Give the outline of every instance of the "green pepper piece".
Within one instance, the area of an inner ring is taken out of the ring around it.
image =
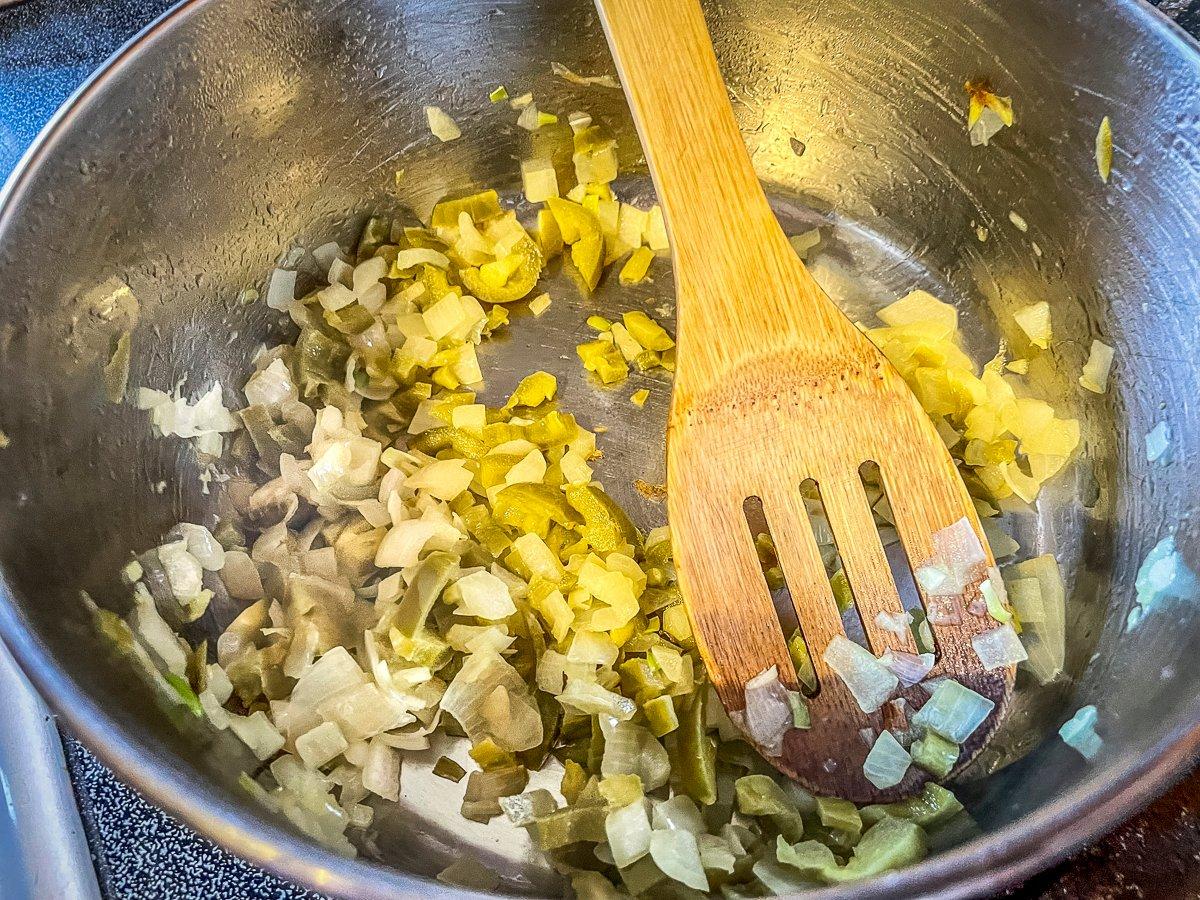
[[[930,731],[911,746],[913,763],[932,774],[935,778],[943,779],[948,776],[959,756],[960,750],[958,745]]]
[[[568,807],[536,820],[530,827],[532,836],[538,847],[544,851],[548,851],[583,841],[594,843],[601,843],[607,840],[605,825],[608,810],[605,805],[591,805],[580,807]]]
[[[548,449],[560,447],[572,441],[579,434],[579,427],[574,417],[570,414],[552,411],[524,428],[526,438],[543,449]]]
[[[308,390],[314,384],[341,384],[345,376],[345,368],[350,352],[348,346],[329,337],[316,328],[304,327],[297,341],[293,364],[296,382]]]
[[[622,509],[602,490],[591,485],[577,485],[567,487],[565,494],[567,501],[583,518],[582,536],[593,549],[602,554],[612,551],[627,542],[637,548],[641,546],[641,538],[636,528]]]
[[[466,770],[457,762],[446,756],[441,756],[435,763],[432,769],[433,774],[437,776],[451,781],[457,783],[466,775]]]
[[[895,818],[911,820],[922,827],[931,828],[948,821],[962,811],[963,807],[951,791],[933,782],[926,782],[920,795],[885,805],[872,805],[863,807],[860,811],[861,819],[870,826],[887,816]]]
[[[716,748],[708,736],[705,724],[708,687],[701,683],[682,703],[682,707],[679,711],[679,728],[674,732],[675,740],[668,751],[671,756],[672,772],[678,781],[678,789],[701,805],[711,805],[717,802]]]
[[[379,216],[372,216],[366,222],[358,242],[356,250],[357,261],[362,262],[374,255],[378,248],[390,240],[391,227],[392,223],[390,218]]]
[[[325,310],[324,315],[325,322],[341,334],[350,335],[360,334],[372,326],[375,322],[374,316],[359,303],[355,302],[335,311]]]
[[[828,797],[818,797],[816,800],[818,817],[821,825],[827,828],[845,833],[855,839],[862,833],[862,822],[857,809],[852,802],[840,798]]]
[[[556,488],[541,484],[522,483],[509,486],[498,492],[493,503],[493,515],[496,521],[524,533],[536,533],[545,540],[553,523],[569,527],[579,524],[579,516],[569,504],[563,493]]]
[[[563,761],[564,770],[560,786],[560,790],[568,804],[574,805],[587,781],[586,771],[578,761],[568,758]]]
[[[409,439],[409,448],[433,456],[449,449],[460,457],[468,459],[479,459],[484,453],[483,441],[459,429],[449,426],[430,428]]]

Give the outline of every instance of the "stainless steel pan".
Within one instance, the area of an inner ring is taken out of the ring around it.
[[[239,385],[252,348],[278,334],[274,318],[238,301],[290,249],[351,232],[366,211],[382,205],[425,211],[445,191],[481,182],[512,188],[531,138],[485,96],[497,84],[535,92],[545,109],[587,109],[617,132],[630,173],[625,191],[648,192],[635,135],[618,91],[573,86],[550,75],[554,60],[589,75],[612,67],[587,0],[194,0],[178,7],[126,48],[50,125],[10,183],[0,205],[0,426],[13,443],[0,453],[0,632],[50,703],[109,765],[168,810],[241,855],[316,889],[349,897],[430,896],[445,888],[424,880],[466,852],[498,870],[509,893],[553,891],[552,877],[512,832],[459,821],[457,794],[413,764],[405,770],[406,801],[383,820],[369,861],[337,858],[268,818],[236,789],[228,748],[167,722],[137,681],[103,654],[78,598],[81,587],[116,610],[124,601],[113,577],[132,549],[149,546],[178,519],[202,520],[220,508],[220,491],[205,495],[187,448],[151,436],[143,413],[105,402],[99,376],[115,327],[94,305],[117,277],[139,298],[132,385]],[[1007,733],[961,790],[984,833],[911,869],[828,896],[963,896],[990,891],[1041,868],[1103,831],[1170,783],[1200,743],[1200,606],[1169,604],[1122,634],[1139,561],[1170,530],[1187,556],[1197,559],[1200,425],[1200,303],[1200,54],[1182,33],[1135,0],[757,0],[708,6],[717,51],[758,169],[790,227],[826,226],[814,264],[826,287],[859,316],[914,285],[956,301],[988,355],[1015,305],[1049,299],[1058,343],[1035,379],[1047,396],[1066,397],[1085,422],[1087,453],[1056,492],[1015,524],[1028,550],[1057,549],[1070,574],[1068,681],[1019,703]],[[622,394],[597,395],[565,355],[582,334],[584,311],[631,305],[613,291],[584,304],[564,280],[547,317],[523,320],[486,361],[497,394],[538,364],[564,377],[566,401],[608,428],[604,475],[646,525],[664,514],[628,486],[633,477],[660,482],[666,384],[656,383],[648,409],[636,413]],[[1014,100],[1018,124],[984,149],[967,145],[963,81],[982,75]],[[1096,703],[1107,750],[1092,767],[1053,737],[1053,728],[1083,703]],[[1118,348],[1114,384],[1106,396],[1082,395],[1074,380],[1095,336]],[[1118,146],[1112,184],[1099,182],[1091,148],[1102,116],[1111,116]],[[425,129],[420,107],[433,102],[453,112],[466,137],[442,146]],[[1164,418],[1176,434],[1172,464],[1148,465],[1141,437]],[[670,281],[659,278],[637,302],[669,300]],[[563,132],[536,136],[565,147]]]

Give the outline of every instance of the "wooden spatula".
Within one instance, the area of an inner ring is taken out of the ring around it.
[[[903,732],[906,720],[930,695],[922,685],[899,690],[894,701],[868,714],[822,657],[829,644],[845,634],[799,487],[807,478],[816,481],[872,652],[918,652],[910,631],[879,625],[878,614],[903,611],[859,473],[864,462],[877,463],[903,546],[914,570],[940,565],[966,583],[961,597],[925,599],[938,654],[929,679],[948,676],[996,703],[994,710],[963,746],[955,772],[974,756],[994,730],[1012,689],[1013,667],[985,671],[970,638],[998,626],[984,611],[979,589],[994,565],[968,493],[942,440],[900,375],[821,290],[790,246],[769,206],[739,132],[697,0],[596,0],[670,231],[677,293],[678,362],[667,440],[669,514],[679,579],[712,681],[730,713],[744,710],[744,685],[773,666],[785,686],[797,688],[797,677],[742,509],[747,497],[760,498],[818,679],[818,693],[808,701],[812,727],[787,731],[772,764],[817,792],[867,803],[913,794],[929,776],[914,766],[900,784],[881,791],[864,777],[863,764],[874,738],[885,728]]]

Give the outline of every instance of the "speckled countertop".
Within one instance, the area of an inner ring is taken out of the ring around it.
[[[69,737],[64,740],[67,761],[102,891],[106,898],[172,900],[239,900],[317,898],[313,894],[279,880],[230,855],[157,810],[103,767],[83,746]],[[170,0],[31,0],[11,8],[0,0],[0,177],[6,176],[53,110],[120,44],[171,5]],[[1006,894],[1012,900],[1120,900],[1127,898],[1179,900],[1200,898],[1200,771],[1136,817],[1072,859]],[[1158,5],[1194,35],[1200,35],[1200,0],[1159,0]]]

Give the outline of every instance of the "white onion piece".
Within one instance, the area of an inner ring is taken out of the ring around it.
[[[971,643],[985,670],[990,671],[994,669],[1016,664],[1028,660],[1028,654],[1012,626],[1006,623],[992,630],[973,636]]]
[[[836,635],[824,651],[823,659],[846,684],[864,712],[873,712],[885,703],[898,686],[898,678],[884,667],[870,652],[842,635]]]
[[[604,751],[601,763],[601,774],[605,777],[623,774],[632,774],[640,777],[644,791],[652,791],[666,784],[670,775],[670,761],[666,750],[647,728],[628,722],[617,722],[606,735]]]
[[[903,780],[912,762],[910,755],[890,731],[885,730],[877,738],[863,765],[864,776],[877,788],[884,789],[895,786]]]
[[[135,635],[161,668],[181,677],[186,674],[187,658],[179,639],[158,612],[153,598],[141,583],[135,586],[134,607],[129,616],[129,624]]]
[[[297,277],[297,272],[278,268],[273,271],[268,283],[266,302],[269,308],[281,311],[288,310],[295,302],[295,292]]]
[[[461,130],[455,121],[438,106],[425,106],[424,111],[429,129],[438,140],[444,143],[461,137]]]
[[[367,677],[359,665],[344,647],[337,646],[326,652],[307,670],[294,687],[290,699],[294,705],[312,708],[338,694],[365,684]]]
[[[454,717],[473,741],[490,737],[503,748],[514,752],[531,748],[541,742],[543,735],[540,718],[528,688],[518,672],[495,652],[481,652],[469,656],[446,690],[441,703],[442,709]],[[493,727],[484,714],[483,701],[493,695],[498,687],[504,688],[513,717],[510,726],[502,729]]]
[[[314,259],[323,272],[328,272],[334,260],[341,258],[342,250],[339,244],[335,241],[331,241],[317,247],[311,252]]]
[[[605,829],[614,864],[622,868],[630,865],[650,852],[651,826],[646,810],[646,802],[644,798],[640,798],[634,802],[609,812],[605,820]]]
[[[205,571],[218,571],[223,568],[225,560],[225,552],[222,546],[207,528],[201,525],[185,523],[181,523],[175,527],[185,539],[188,553],[195,558]]]
[[[773,666],[748,681],[745,687],[745,707],[743,719],[747,733],[755,743],[769,756],[776,757],[782,755],[784,734],[792,727],[792,714],[786,690],[779,679],[777,667]]]
[[[709,888],[708,880],[704,870],[696,836],[689,831],[679,830],[656,830],[651,833],[650,852],[651,857],[660,870],[670,878],[696,890],[706,892]]]
[[[920,682],[926,677],[933,667],[935,660],[934,654],[928,653],[918,655],[905,652],[888,649],[879,658],[882,665],[895,675],[905,687],[911,686]]]
[[[901,636],[908,634],[912,619],[911,613],[904,611],[897,613],[890,613],[881,610],[876,617],[876,624],[882,629]]]
[[[203,568],[197,559],[188,552],[186,541],[180,541],[176,543],[160,546],[157,553],[172,592],[178,601],[182,602],[198,594],[202,588]]]
[[[703,816],[695,801],[685,794],[679,794],[667,800],[654,803],[652,819],[654,829],[677,829],[686,830],[698,835],[705,833],[707,829]]]
[[[291,374],[286,364],[280,359],[275,359],[267,368],[255,373],[248,381],[243,391],[250,405],[278,406],[287,400],[296,400],[299,394],[292,381]]]
[[[263,711],[259,710],[247,717],[233,715],[229,715],[229,727],[250,749],[257,759],[264,761],[272,756],[282,748],[285,742],[283,735],[274,727]]]
[[[296,752],[309,768],[319,769],[347,749],[348,744],[335,722],[325,722],[297,738],[295,742]]]
[[[370,742],[365,763],[362,772],[362,785],[368,790],[387,800],[395,801],[399,800],[401,757],[397,750],[380,740],[376,739]]]

